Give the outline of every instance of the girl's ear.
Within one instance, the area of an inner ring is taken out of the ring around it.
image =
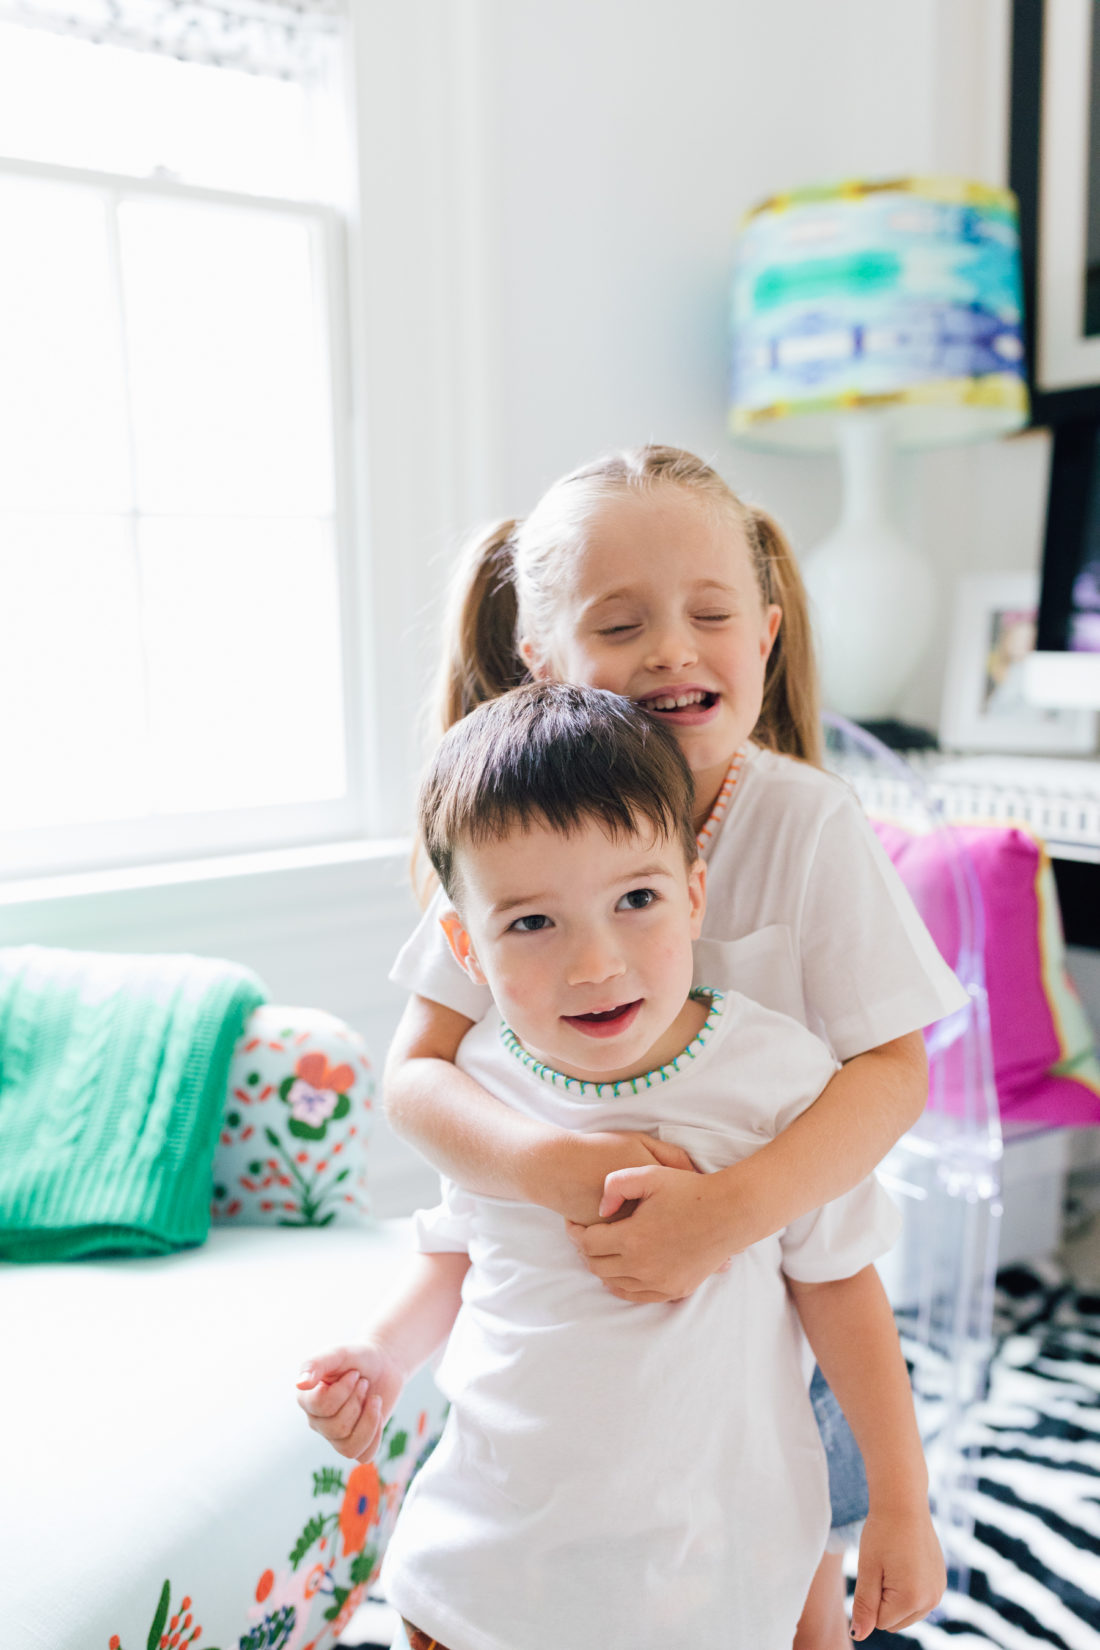
[[[699,857],[689,869],[688,878],[688,893],[692,941],[700,937],[706,906],[706,878],[707,870],[706,863]]]
[[[766,663],[774,646],[782,620],[782,609],[777,605],[771,604],[764,611],[765,624],[761,636],[761,647],[762,661]]]
[[[533,642],[524,637],[519,644],[519,653],[527,667],[533,680],[541,682],[554,680],[553,674],[547,661],[538,653]]]
[[[473,949],[472,941],[457,912],[451,910],[443,915],[439,920],[452,953],[459,965],[468,976],[478,984],[487,984]]]

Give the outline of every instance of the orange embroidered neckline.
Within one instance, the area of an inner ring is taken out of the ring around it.
[[[707,819],[697,835],[697,845],[701,852],[711,840],[726,811],[748,753],[748,745],[743,745],[734,755]]]

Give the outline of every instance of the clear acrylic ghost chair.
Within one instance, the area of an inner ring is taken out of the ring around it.
[[[976,1460],[966,1440],[967,1411],[984,1393],[992,1347],[992,1297],[999,1227],[1001,1138],[986,995],[983,909],[975,871],[961,840],[917,774],[900,757],[855,725],[831,713],[825,714],[825,765],[852,785],[872,821],[899,827],[910,838],[923,839],[916,852],[901,855],[898,869],[917,908],[968,994],[968,1005],[924,1032],[930,1069],[927,1111],[886,1158],[879,1175],[904,1212],[903,1234],[894,1252],[880,1265],[910,1363],[919,1422],[928,1459],[933,1507],[954,1590],[966,1593]]]

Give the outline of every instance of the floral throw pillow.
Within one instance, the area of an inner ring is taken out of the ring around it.
[[[265,1005],[252,1014],[233,1056],[221,1133],[214,1165],[213,1222],[253,1225],[326,1226],[335,1221],[359,1221],[367,1214],[366,1153],[374,1094],[373,1070],[363,1040],[342,1021],[322,1011]]]

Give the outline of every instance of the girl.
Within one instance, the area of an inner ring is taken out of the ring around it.
[[[444,667],[442,725],[529,677],[597,686],[632,698],[673,729],[693,773],[710,898],[696,957],[696,980],[738,991],[818,1032],[844,1064],[812,1106],[756,1155],[717,1173],[699,1176],[647,1135],[583,1135],[550,1129],[503,1106],[452,1064],[460,1041],[491,1003],[455,966],[439,923],[440,895],[399,958],[392,977],[414,993],[390,1050],[385,1085],[389,1119],[445,1174],[482,1195],[536,1202],[564,1215],[593,1272],[621,1299],[652,1301],[682,1298],[737,1253],[850,1190],[867,1176],[924,1109],[927,1073],[920,1029],[965,1003],[965,994],[938,954],[848,788],[821,771],[817,696],[805,595],[791,551],[772,518],[742,502],[704,461],[674,448],[650,446],[597,460],[552,485],[526,521],[505,523],[473,544],[457,588]],[[827,1388],[814,1378],[833,1494],[834,1533],[802,1614],[795,1650],[836,1650],[846,1639],[841,1556],[867,1506],[862,1465]],[[637,1203],[628,1219],[606,1223],[627,1200]]]

